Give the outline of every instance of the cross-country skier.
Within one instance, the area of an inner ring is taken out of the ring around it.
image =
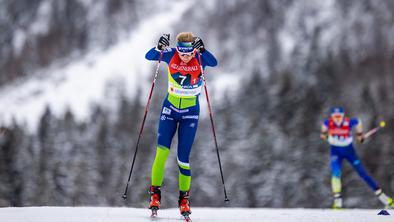
[[[331,110],[331,117],[325,120],[321,127],[321,138],[325,141],[327,140],[330,145],[330,150],[331,171],[332,175],[331,180],[332,191],[334,196],[333,208],[336,209],[342,208],[341,187],[341,170],[342,160],[346,158],[357,172],[361,178],[365,181],[374,192],[381,202],[387,207],[394,207],[393,199],[387,196],[371,177],[368,175],[355,151],[353,145],[352,128],[355,127],[358,142],[362,143],[364,139],[363,129],[361,121],[357,119],[345,117],[344,109],[341,107],[333,107]]]
[[[179,189],[180,191],[178,204],[181,214],[188,216],[191,212],[189,204],[189,193],[191,181],[191,173],[189,160],[189,156],[196,133],[198,125],[199,113],[199,97],[202,87],[202,83],[200,61],[196,58],[196,53],[201,53],[202,67],[210,66],[213,67],[217,65],[216,59],[209,51],[205,49],[203,41],[189,32],[182,32],[176,36],[176,48],[169,48],[169,35],[162,35],[158,41],[158,45],[147,52],[146,59],[151,60],[159,60],[161,52],[162,54],[162,60],[168,64],[168,92],[164,100],[161,111],[158,129],[158,139],[155,158],[152,168],[150,193],[151,197],[149,207],[152,211],[156,211],[160,208],[161,192],[160,188],[163,184],[165,163],[169,154],[172,138],[178,128],[178,142],[177,159],[179,170]]]

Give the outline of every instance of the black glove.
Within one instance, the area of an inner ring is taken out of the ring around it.
[[[327,132],[321,132],[320,137],[323,141],[326,141],[328,137],[328,136]]]
[[[170,42],[170,34],[163,34],[160,38],[158,42],[157,48],[160,50],[163,50],[167,48],[167,46],[168,48],[170,44],[169,40]]]
[[[357,139],[359,143],[363,143],[365,141],[365,137],[364,137],[363,133],[358,133],[357,138]]]
[[[201,52],[205,51],[204,44],[202,40],[200,39],[202,38],[196,37],[193,42],[192,44],[194,49],[196,49],[198,52],[203,53]]]

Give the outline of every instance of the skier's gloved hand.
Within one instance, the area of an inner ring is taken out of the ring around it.
[[[358,133],[357,135],[357,139],[359,143],[363,143],[365,139],[364,134],[362,133]]]
[[[201,52],[205,51],[204,44],[201,38],[197,37],[195,38],[194,39],[194,40],[192,44],[194,49],[196,49],[199,53],[203,53]]]
[[[323,141],[326,141],[328,137],[327,132],[321,132],[320,137]]]
[[[157,48],[160,50],[163,50],[167,48],[167,46],[168,48],[170,44],[169,40],[170,42],[170,35],[168,34],[163,34],[160,38],[158,42]]]

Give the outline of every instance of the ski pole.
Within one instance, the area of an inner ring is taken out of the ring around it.
[[[366,133],[365,132],[364,139],[365,139],[373,135],[377,132],[382,128],[384,128],[386,124],[385,123],[384,121],[381,121],[379,125],[379,126],[376,127],[370,130]]]
[[[204,88],[205,93],[208,106],[208,109],[210,118],[211,126],[213,134],[216,151],[218,160],[221,177],[222,182],[224,191],[225,198],[225,202],[228,202],[229,200],[227,196],[227,194],[224,179],[221,163],[218,146],[213,119],[213,116],[209,98],[208,93],[207,86],[205,78],[204,72],[202,64],[201,54],[198,51],[198,56],[200,64],[201,71],[201,75],[203,80]]]
[[[163,52],[161,51],[160,50],[160,54],[156,69],[152,83],[148,99],[146,106],[144,115],[140,129],[137,141],[133,158],[132,163],[129,174],[128,180],[126,186],[125,191],[122,197],[125,201],[127,198],[127,194],[134,165],[138,149],[140,140],[144,127],[145,122],[147,115],[151,99],[153,91],[157,77],[161,61],[163,56]]]

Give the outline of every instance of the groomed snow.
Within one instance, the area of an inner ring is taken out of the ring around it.
[[[220,222],[237,221],[248,222],[252,221],[271,222],[378,222],[393,221],[393,215],[386,216],[376,214],[381,210],[375,209],[350,209],[342,210],[320,209],[278,209],[256,208],[252,209],[244,208],[192,208],[193,212],[191,215],[193,222],[202,221]],[[123,208],[85,207],[27,207],[23,208],[0,208],[0,220],[6,222],[102,222],[135,222],[158,221],[182,221],[177,209],[166,209],[160,210],[158,218],[151,220],[149,209]],[[392,214],[394,212],[388,211]]]

